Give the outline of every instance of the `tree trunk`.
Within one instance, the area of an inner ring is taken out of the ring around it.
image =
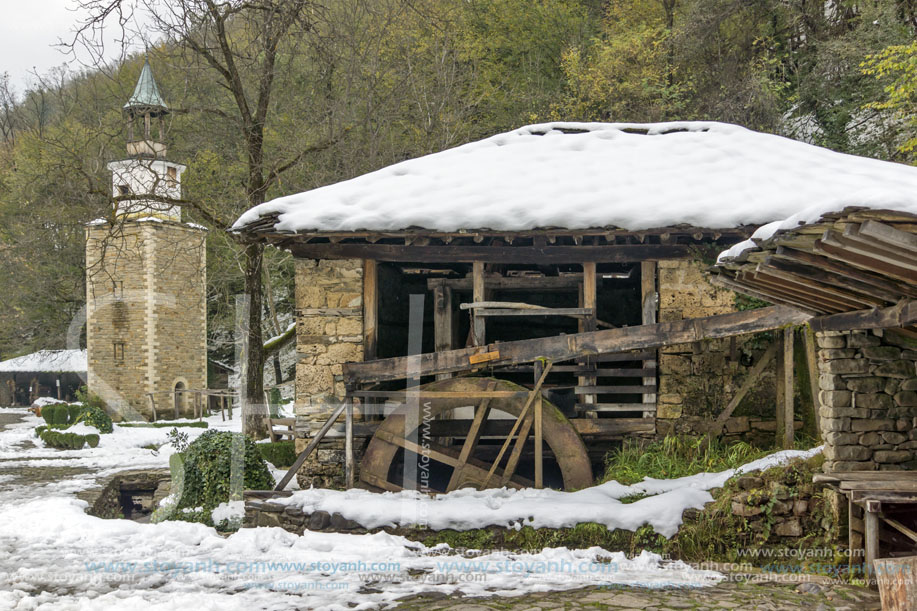
[[[263,368],[264,362],[262,328],[263,287],[262,280],[263,245],[259,243],[247,244],[244,251],[245,275],[245,292],[248,299],[246,317],[244,361],[243,386],[241,395],[243,426],[243,433],[255,440],[268,436],[268,420],[269,412],[264,400],[263,381]]]

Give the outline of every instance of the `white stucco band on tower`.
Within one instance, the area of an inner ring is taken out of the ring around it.
[[[112,196],[117,200],[116,215],[149,216],[181,221],[181,207],[166,200],[181,200],[181,177],[187,166],[162,159],[131,158],[123,160],[110,162],[107,167],[112,173]],[[143,198],[144,194],[153,197]],[[119,199],[127,197],[131,199]]]

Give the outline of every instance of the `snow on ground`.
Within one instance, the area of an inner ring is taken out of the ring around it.
[[[336,512],[369,528],[396,525],[426,524],[436,530],[448,528],[467,529],[493,525],[519,528],[523,526],[558,528],[589,522],[604,524],[610,529],[635,530],[647,522],[657,532],[667,537],[674,535],[681,524],[683,511],[689,508],[700,508],[714,499],[708,490],[723,486],[728,479],[738,473],[764,469],[784,463],[794,458],[808,458],[822,451],[821,447],[806,451],[788,450],[778,452],[739,468],[716,473],[705,473],[668,480],[648,478],[629,487],[613,481],[574,492],[565,492],[547,489],[500,489],[480,491],[468,488],[433,497],[414,491],[378,494],[360,490],[339,491],[320,489],[303,490],[277,502],[303,508],[305,512],[319,511]],[[653,495],[631,503],[621,503],[620,499],[640,494]]]
[[[764,224],[793,215],[803,209],[840,210],[847,206],[888,207],[917,210],[917,167],[848,155],[793,140],[717,122],[679,122],[654,124],[556,123],[529,126],[447,150],[396,164],[349,180],[270,201],[245,212],[233,226],[237,230],[265,215],[280,213],[274,229],[290,232],[424,229],[441,231],[482,230],[517,231],[550,227],[572,229],[613,227],[636,230],[683,224],[712,229]]]
[[[93,485],[102,477],[124,469],[166,467],[172,449],[165,441],[169,429],[115,427],[115,433],[101,436],[99,448],[69,451],[46,448],[33,436],[33,428],[44,421],[23,409],[3,409],[0,413],[15,414],[25,419],[0,431],[0,609],[204,609],[239,610],[304,608],[357,609],[381,608],[404,596],[426,591],[468,596],[518,596],[529,592],[570,589],[590,585],[638,585],[652,587],[700,587],[718,583],[724,576],[667,561],[647,551],[632,559],[596,548],[577,550],[555,548],[527,554],[485,549],[478,554],[459,554],[444,544],[431,548],[389,534],[359,535],[308,532],[300,537],[276,528],[244,529],[226,538],[205,525],[180,522],[145,524],[124,520],[104,520],[86,515],[86,503],[72,495]],[[711,498],[708,489],[722,485],[736,470],[669,480],[646,480],[632,486],[610,483],[571,494],[541,490],[479,492],[465,489],[434,499],[411,493],[373,495],[360,491],[307,490],[295,493],[289,502],[342,513],[369,526],[399,522],[402,515],[427,514],[433,527],[511,523],[558,526],[584,520],[634,528],[648,521],[667,535],[675,531],[684,507],[701,506]],[[39,485],[26,485],[15,477],[24,469],[78,467],[81,472]],[[781,452],[745,466],[743,471],[764,468],[798,456],[810,456],[813,452]],[[218,416],[209,418],[211,429],[238,430],[240,421],[222,422]],[[218,512],[225,518],[239,517],[239,504],[227,503]],[[640,492],[658,496],[623,505],[618,499]],[[185,428],[191,439],[205,430]]]

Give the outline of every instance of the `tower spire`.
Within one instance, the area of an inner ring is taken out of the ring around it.
[[[169,107],[164,101],[154,77],[153,72],[148,59],[146,59],[133,92],[128,101],[123,107],[123,111],[128,121],[128,141],[127,146],[128,152],[131,156],[164,157],[167,151],[163,142],[163,117],[170,113]],[[134,133],[134,124],[140,119],[142,126],[142,138],[135,140]],[[157,119],[158,133],[155,142],[152,136],[152,127],[153,119]]]

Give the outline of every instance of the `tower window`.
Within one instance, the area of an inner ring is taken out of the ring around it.
[[[127,184],[117,185],[118,193],[119,195],[123,196],[130,195],[130,188]]]
[[[124,363],[124,350],[125,346],[124,342],[113,342],[113,353],[114,359],[116,363]]]
[[[123,281],[113,281],[113,293],[115,299],[123,299]]]
[[[177,169],[174,167],[168,167],[167,170],[167,174],[169,179],[173,181],[177,181]]]

